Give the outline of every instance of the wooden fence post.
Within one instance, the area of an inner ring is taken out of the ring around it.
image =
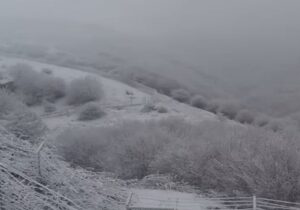
[[[126,210],[130,210],[130,206],[129,208],[130,204],[133,194],[133,193],[132,191],[127,199],[126,204]]]
[[[257,204],[256,197],[257,196],[253,195],[253,210],[256,210],[257,208]]]
[[[38,171],[38,173],[40,177],[42,176],[41,165],[41,151],[43,148],[45,144],[46,140],[44,140],[39,146],[36,152],[37,154]]]

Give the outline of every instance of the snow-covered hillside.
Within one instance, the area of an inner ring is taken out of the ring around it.
[[[85,209],[123,209],[125,201],[131,190],[124,181],[107,177],[105,174],[92,172],[79,168],[75,169],[58,157],[54,151],[53,145],[48,142],[41,154],[41,159],[38,159],[37,152],[37,145],[32,145],[15,137],[0,125],[0,137],[1,141],[0,150],[0,176],[8,193],[18,193],[18,199],[21,199],[28,194],[32,200],[21,201],[28,206],[24,209],[31,209],[32,204],[43,205],[40,201],[46,199],[49,205],[54,202],[55,205],[66,205],[64,196]],[[53,139],[64,130],[69,128],[76,127],[106,126],[124,121],[133,120],[156,120],[168,117],[182,117],[188,121],[195,122],[206,120],[217,120],[216,116],[210,113],[173,100],[150,89],[146,91],[142,88],[138,89],[125,84],[99,75],[99,74],[35,62],[16,58],[0,57],[0,73],[5,76],[9,74],[10,67],[19,63],[25,63],[30,65],[37,71],[42,71],[46,69],[51,69],[54,76],[64,79],[68,83],[75,79],[90,76],[101,82],[104,93],[104,97],[100,102],[106,113],[104,117],[100,119],[91,121],[78,121],[78,107],[67,104],[64,98],[55,103],[57,110],[52,113],[45,113],[41,105],[37,105],[29,108],[39,115],[46,124],[49,130],[46,138]],[[168,110],[166,113],[160,113],[156,111],[146,112],[142,112],[143,107],[148,104],[164,107]],[[43,192],[45,191],[55,197],[55,199],[45,196],[44,194],[34,190],[37,185]],[[40,186],[36,181],[45,184]],[[0,199],[3,193],[0,188]],[[26,180],[25,185],[21,180]],[[162,190],[162,194],[167,193]],[[189,193],[184,196],[190,196]]]
[[[14,137],[0,125],[0,207],[9,210],[23,209],[21,210],[42,209],[48,207],[51,209],[87,209],[91,210],[100,209],[121,209],[126,199],[128,192],[124,187],[124,183],[120,180],[110,178],[100,173],[94,173],[78,168],[79,169],[72,168],[65,162],[61,160],[55,155],[50,147],[45,147],[41,153],[40,166],[40,173],[38,169],[38,157],[36,152],[37,148],[29,143]],[[74,205],[66,202],[65,198],[70,199],[76,204]],[[2,202],[2,197],[8,202]],[[72,206],[77,208],[71,208]]]
[[[63,129],[72,126],[92,126],[107,125],[126,120],[137,120],[158,119],[173,116],[182,117],[190,121],[195,121],[212,120],[217,119],[215,115],[206,111],[204,111],[176,101],[166,96],[160,94],[153,90],[151,91],[145,91],[136,89],[118,81],[103,77],[98,74],[89,72],[46,64],[41,63],[17,58],[0,57],[0,71],[5,72],[9,67],[19,63],[25,63],[31,65],[37,71],[41,71],[44,69],[51,69],[54,76],[62,78],[67,82],[74,80],[72,79],[82,78],[86,76],[91,76],[101,82],[104,92],[104,98],[101,102],[107,114],[104,118],[89,122],[81,122],[76,119],[76,108],[70,106],[64,105],[64,102],[58,102],[58,111],[50,115],[44,115],[44,119],[50,129]],[[147,102],[158,106],[162,106],[168,108],[168,113],[160,113],[154,112],[144,113],[140,111]],[[40,111],[38,107],[34,107],[35,111]]]

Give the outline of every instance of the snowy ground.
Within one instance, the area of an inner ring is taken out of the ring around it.
[[[198,195],[190,193],[185,193],[173,191],[156,190],[152,190],[132,189],[132,197],[129,204],[130,207],[154,208],[184,210],[193,210],[206,209],[210,209],[223,208],[214,202],[208,200]]]
[[[0,72],[5,72],[9,67],[18,63],[26,63],[34,67],[35,70],[40,71],[46,68],[53,70],[53,75],[62,78],[67,82],[77,78],[81,78],[87,76],[91,76],[99,80],[102,84],[105,95],[104,99],[100,102],[107,115],[98,120],[90,121],[78,121],[78,107],[68,106],[63,98],[56,103],[57,110],[53,113],[49,114],[44,113],[42,105],[30,108],[39,114],[43,119],[47,125],[50,131],[49,136],[53,138],[67,128],[78,127],[104,126],[111,125],[124,121],[133,120],[147,120],[160,119],[173,116],[176,117],[182,117],[191,122],[196,122],[206,120],[216,120],[217,118],[214,114],[204,111],[176,101],[166,96],[159,94],[154,91],[145,91],[131,87],[123,83],[111,79],[105,78],[97,74],[52,65],[44,64],[37,62],[14,58],[0,57]],[[173,191],[141,190],[133,190],[134,194],[133,201],[135,206],[144,205],[151,207],[177,207],[178,210],[190,210],[209,207],[214,204],[200,197],[195,194],[181,193]],[[140,112],[144,105],[149,102],[153,103],[158,106],[163,106],[168,109],[168,113],[159,113],[155,111],[147,113]]]
[[[25,63],[33,66],[35,70],[40,71],[46,68],[53,70],[53,75],[62,78],[67,82],[69,82],[77,78],[82,78],[86,76],[91,76],[99,80],[102,84],[105,95],[104,99],[100,102],[104,108],[107,115],[101,119],[88,122],[81,122],[77,120],[78,109],[77,107],[67,106],[64,100],[57,102],[57,112],[50,114],[42,114],[43,110],[42,107],[37,107],[31,108],[35,111],[40,112],[51,131],[52,130],[57,132],[69,127],[80,126],[80,127],[109,125],[127,120],[142,120],[159,119],[173,116],[182,117],[190,121],[194,122],[206,120],[212,120],[217,119],[215,115],[210,113],[173,100],[166,96],[159,94],[154,91],[142,91],[115,80],[109,79],[93,73],[52,65],[16,58],[0,57],[0,71],[5,72],[9,67],[18,63]],[[168,113],[161,114],[156,112],[142,113],[141,110],[146,103],[149,102],[159,106],[163,106],[168,109]]]

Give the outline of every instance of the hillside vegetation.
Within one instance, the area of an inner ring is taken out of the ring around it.
[[[0,160],[1,165],[5,166],[9,171],[22,174],[33,182],[37,181],[41,185],[39,190],[35,185],[30,186],[30,183],[26,182],[22,183],[18,182],[16,178],[9,176],[1,168],[0,173],[0,206],[6,210],[14,210],[19,209],[28,210],[36,208],[37,206],[41,209],[53,206],[53,202],[58,202],[62,198],[67,198],[71,200],[82,209],[92,210],[99,209],[121,209],[126,199],[127,193],[122,187],[122,181],[110,178],[103,174],[90,172],[80,168],[73,168],[68,164],[60,159],[54,152],[52,146],[46,144],[41,154],[41,170],[39,173],[38,164],[38,160],[36,152],[37,147],[26,141],[16,138],[2,127],[0,127]],[[52,199],[51,194],[56,195]],[[66,202],[68,205],[72,206],[70,203]],[[61,194],[57,197],[56,193]]]
[[[228,124],[220,122],[206,121],[199,124],[192,124],[179,118],[171,118],[160,121],[149,121],[141,123],[137,121],[127,122],[112,126],[99,128],[92,128],[67,130],[58,137],[57,142],[60,153],[68,162],[98,171],[108,171],[113,172],[121,178],[142,178],[152,173],[171,174],[176,180],[185,181],[204,190],[213,190],[231,195],[256,195],[265,197],[290,200],[294,201],[299,199],[300,189],[298,183],[300,176],[300,161],[299,143],[294,136],[288,136],[284,133],[279,134],[259,128]]]
[[[300,146],[298,141],[299,129],[294,122],[281,120],[272,122],[264,117],[255,117],[247,110],[243,109],[239,111],[235,103],[214,105],[213,101],[207,101],[201,95],[188,93],[182,88],[172,90],[169,97],[144,86],[136,86],[140,89],[91,73],[33,62],[20,65],[18,59],[8,59],[3,61],[6,67],[1,69],[3,74],[11,75],[14,82],[14,88],[0,91],[1,119],[1,128],[6,136],[1,137],[2,162],[11,166],[46,186],[65,195],[86,209],[107,208],[118,209],[127,195],[120,186],[121,181],[102,189],[110,179],[103,177],[103,173],[109,173],[121,179],[128,180],[135,179],[139,180],[154,174],[172,177],[173,181],[184,183],[200,188],[202,192],[212,191],[229,195],[250,195],[294,201],[299,201],[300,195]],[[42,151],[41,168],[39,173],[35,151],[42,141],[46,143]],[[202,109],[214,110],[218,115],[206,111]],[[36,80],[29,83],[29,75]],[[11,156],[16,151],[15,156]]]

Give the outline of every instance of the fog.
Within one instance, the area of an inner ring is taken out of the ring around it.
[[[75,210],[112,209],[116,210],[155,209],[193,210],[197,209],[260,210],[300,210],[300,0],[0,0],[0,210],[64,209]]]
[[[112,53],[116,57],[129,60],[136,65],[146,66],[153,71],[175,74],[178,79],[194,84],[204,79],[195,77],[198,73],[207,74],[220,80],[220,87],[224,88],[224,84],[235,88],[235,92],[239,92],[241,86],[245,87],[258,88],[256,86],[273,89],[280,82],[280,87],[290,83],[296,83],[299,76],[300,36],[299,12],[300,2],[296,0],[285,1],[281,0],[228,0],[224,1],[196,0],[95,0],[4,0],[0,2],[1,30],[2,38],[7,37],[11,39],[18,34],[18,39],[25,37],[33,42],[55,43],[71,46],[73,52],[80,51],[84,54],[88,54],[88,50]]]

